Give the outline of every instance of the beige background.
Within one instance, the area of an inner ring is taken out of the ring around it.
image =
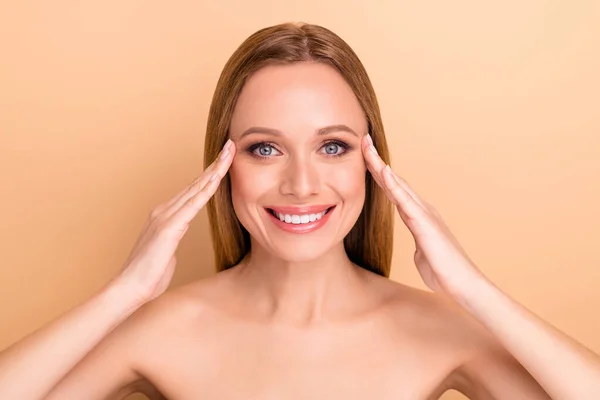
[[[379,97],[393,157],[393,166],[425,198],[437,207],[479,267],[506,292],[595,351],[600,351],[599,281],[600,175],[600,3],[595,1],[347,1],[159,1],[2,1],[0,8],[0,224],[0,349],[90,296],[119,271],[149,211],[181,188],[201,172],[205,122],[209,104],[221,68],[235,48],[256,29],[286,21],[306,21],[330,27],[352,46],[367,67]],[[196,219],[181,245],[173,287],[213,273],[206,213]],[[392,278],[423,288],[412,263],[413,243],[398,217]],[[460,398],[450,392],[443,399]]]

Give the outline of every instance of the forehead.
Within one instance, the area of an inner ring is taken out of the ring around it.
[[[243,88],[234,109],[230,129],[231,138],[234,138],[250,127],[257,126],[281,130],[285,134],[304,134],[313,132],[324,126],[345,124],[357,132],[365,131],[367,126],[365,114],[351,88],[337,70],[329,65],[321,63],[295,63],[286,65],[270,65],[260,69],[249,78]]]

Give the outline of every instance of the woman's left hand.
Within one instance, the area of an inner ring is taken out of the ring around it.
[[[425,284],[434,291],[446,293],[455,298],[459,297],[463,291],[473,284],[486,278],[471,260],[450,231],[440,215],[434,208],[419,197],[409,186],[406,181],[396,175],[380,158],[372,144],[372,138],[368,135],[362,138],[362,150],[368,169],[375,180],[395,205],[402,219],[414,237],[416,249],[414,256],[416,266]]]

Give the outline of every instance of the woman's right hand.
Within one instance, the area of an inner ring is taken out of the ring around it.
[[[228,140],[216,160],[195,180],[185,189],[167,202],[156,207],[150,214],[135,245],[124,265],[121,273],[111,283],[120,287],[134,297],[133,301],[141,305],[158,297],[166,290],[172,278],[176,264],[175,252],[191,221],[204,206],[216,191],[222,178],[226,175],[235,154],[235,145],[232,141]]]

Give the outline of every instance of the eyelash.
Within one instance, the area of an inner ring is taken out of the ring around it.
[[[247,152],[251,155],[257,158],[262,159],[267,159],[273,156],[265,156],[255,153],[255,149],[256,150],[262,147],[271,147],[277,149],[272,142],[266,142],[262,141],[264,142],[259,142],[252,145],[248,147]],[[351,146],[346,143],[339,140],[330,140],[325,142],[321,148],[331,144],[334,144],[342,148],[344,150],[340,153],[336,154],[327,154],[328,157],[339,157],[347,153],[347,151],[351,149]]]

